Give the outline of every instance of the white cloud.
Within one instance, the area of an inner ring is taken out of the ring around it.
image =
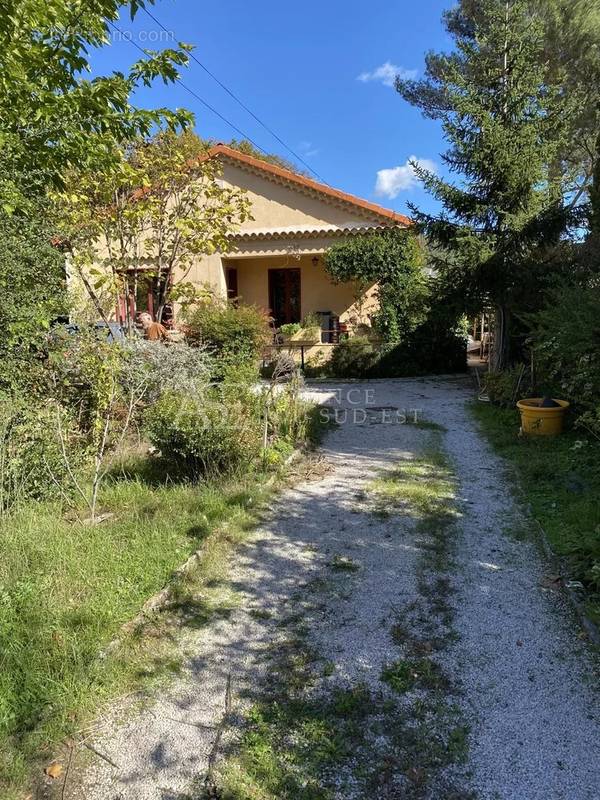
[[[406,69],[387,61],[372,71],[366,71],[360,74],[356,79],[362,82],[377,81],[382,83],[386,86],[393,87],[396,76],[406,79],[410,79],[415,78],[417,74],[417,70]]]
[[[379,196],[384,196],[392,199],[396,198],[401,191],[409,190],[418,185],[418,180],[411,162],[415,162],[420,166],[432,172],[437,172],[437,165],[432,160],[424,158],[418,158],[415,156],[410,156],[404,165],[378,170],[375,188],[375,194]]]
[[[304,157],[311,157],[316,156],[320,152],[318,148],[314,146],[312,142],[308,141],[303,141],[299,143],[299,149]]]

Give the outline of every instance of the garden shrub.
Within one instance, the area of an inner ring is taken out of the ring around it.
[[[107,403],[113,379],[124,373],[124,354],[122,348],[117,344],[109,342],[94,329],[86,328],[72,334],[63,328],[58,328],[52,332],[49,341],[49,351],[45,369],[46,391],[75,417],[82,432],[93,438],[101,424],[102,413]]]
[[[312,438],[313,431],[311,427],[311,413],[315,407],[312,403],[300,398],[299,394],[302,383],[302,379],[298,372],[294,371],[278,393],[274,395],[268,411],[268,442],[275,448],[288,453],[295,445],[304,443]]]
[[[333,350],[331,358],[327,366],[327,370],[334,378],[363,378],[368,377],[378,361],[379,352],[367,337],[355,336],[341,341]]]
[[[64,494],[69,492],[69,477],[58,431],[62,432],[64,442],[70,453],[70,466],[76,469],[84,463],[84,452],[74,425],[64,409],[52,402],[41,405],[13,397],[1,397],[0,402],[0,513],[4,513],[27,500],[37,501],[60,498]]]
[[[280,326],[279,331],[283,336],[290,337],[297,333],[301,330],[301,323],[288,323]]]
[[[597,279],[580,283],[562,284],[548,294],[546,306],[531,317],[533,346],[536,371],[536,381],[546,392],[561,396],[571,401],[577,414],[576,424],[588,429],[600,437],[600,285]]]
[[[122,345],[125,361],[125,368],[130,378],[134,376],[138,376],[138,382],[147,381],[145,400],[146,404],[156,401],[164,392],[169,391],[193,395],[200,393],[209,384],[214,367],[213,359],[206,347],[201,345],[191,346],[183,342],[165,344],[138,338],[125,341]]]
[[[42,371],[42,361],[47,332],[52,322],[67,312],[66,283],[64,254],[51,244],[53,233],[49,219],[49,210],[45,201],[36,200],[34,195],[27,215],[17,211],[11,215],[0,208],[0,331],[0,389],[25,392],[37,382]],[[26,193],[31,199],[31,190],[25,181]],[[9,177],[15,179],[14,165]],[[0,156],[0,167],[4,166],[4,157]]]
[[[467,337],[465,327],[454,315],[446,311],[441,303],[431,308],[427,319],[399,343],[385,343],[379,346],[373,344],[368,338],[356,336],[343,341],[334,349],[327,370],[333,377],[348,378],[395,378],[428,374],[460,372],[466,370],[466,343]]]
[[[412,230],[394,228],[375,235],[352,237],[328,250],[325,257],[325,269],[334,282],[353,282],[356,287],[356,302],[358,307],[366,290],[375,285],[379,308],[373,319],[374,327],[387,343],[401,341],[413,332],[426,318],[430,291],[429,282],[424,270],[425,256],[422,242]]]
[[[145,429],[153,445],[159,449],[162,457],[174,471],[193,478],[225,474],[253,467],[275,466],[298,444],[306,442],[314,434],[311,417],[312,405],[299,398],[299,377],[296,370],[286,375],[281,386],[274,377],[269,387],[257,387],[254,367],[250,365],[234,366],[228,365],[219,383],[207,386],[198,394],[167,391],[145,411]]]
[[[193,477],[227,474],[249,466],[258,459],[261,450],[263,430],[261,415],[262,403],[261,394],[255,390],[255,370],[251,364],[236,366],[228,364],[223,368],[222,379],[217,384],[205,385],[200,392],[167,391],[154,403],[148,407],[144,415],[146,431],[153,445],[159,449],[163,458],[175,471]]]
[[[490,372],[485,375],[484,390],[493,404],[506,408],[514,408],[516,401],[532,393],[531,376],[530,369],[521,364],[500,372]]]
[[[399,344],[384,345],[381,351],[380,357],[371,372],[371,377],[390,378],[444,373],[465,372],[467,367],[467,356],[466,352],[467,338],[465,327],[455,314],[448,313],[441,302],[437,302],[429,311],[427,319]]]
[[[265,348],[271,340],[271,333],[268,316],[260,309],[254,306],[238,305],[213,298],[208,302],[202,303],[189,310],[186,315],[186,334],[188,342],[192,344],[204,344],[215,357],[214,375],[221,377],[222,370],[229,364],[257,364]]]
[[[375,285],[379,308],[372,317],[374,331],[381,336],[382,344],[377,350],[360,335],[353,338],[361,341],[355,345],[349,344],[335,350],[330,371],[338,377],[399,377],[432,373],[464,371],[466,367],[466,333],[456,302],[450,302],[450,291],[437,278],[428,276],[425,270],[425,253],[422,242],[411,229],[393,229],[374,236],[356,237],[333,247],[326,253],[326,269],[334,281],[354,281],[357,287],[357,302],[366,289]]]

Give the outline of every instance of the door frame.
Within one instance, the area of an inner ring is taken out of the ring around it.
[[[289,273],[294,272],[298,274],[298,312],[299,322],[302,318],[302,272],[300,267],[274,267],[272,268],[268,268],[268,289],[269,309],[272,316],[274,316],[273,289],[273,281],[274,273],[284,272]],[[286,316],[290,316],[288,313]]]

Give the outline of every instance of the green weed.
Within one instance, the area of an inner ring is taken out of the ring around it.
[[[41,504],[24,507],[0,523],[0,545],[3,555],[0,565],[0,782],[3,798],[25,779],[33,758],[48,758],[53,744],[76,731],[103,701],[140,681],[171,674],[178,665],[177,649],[162,627],[165,617],[176,616],[180,623],[196,627],[231,609],[234,598],[220,587],[230,548],[254,522],[253,510],[259,503],[263,492],[258,483],[198,485],[186,484],[153,485],[131,477],[107,482],[101,497],[102,510],[114,515],[101,524],[87,525],[65,519],[57,506]],[[101,658],[101,653],[120,633],[123,625],[137,615],[144,602],[166,584],[176,568],[203,544],[205,555],[193,574],[176,582],[168,613],[151,620],[145,630],[133,630],[122,636],[120,645]],[[214,589],[201,597],[194,595],[203,582]]]
[[[441,669],[435,662],[427,658],[411,658],[399,660],[385,666],[381,674],[381,680],[386,683],[398,694],[403,694],[414,688],[421,688],[433,690],[447,688],[448,682]]]
[[[456,492],[456,486],[453,474],[442,451],[432,447],[414,458],[401,462],[373,482],[370,487],[380,501],[384,503],[383,510],[389,512],[392,508],[396,512],[418,517],[429,517],[453,514],[453,502]]]
[[[512,466],[522,500],[529,505],[533,516],[543,528],[555,553],[565,559],[570,577],[582,581],[587,590],[589,615],[600,624],[600,443],[578,432],[568,431],[558,437],[520,437],[518,413],[513,410],[502,409],[488,404],[472,404],[472,412],[486,436],[497,451]],[[518,528],[511,533],[523,537],[524,531]]]

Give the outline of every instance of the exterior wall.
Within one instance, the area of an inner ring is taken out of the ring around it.
[[[334,205],[309,193],[304,193],[300,188],[287,185],[247,170],[237,165],[224,161],[220,179],[225,183],[245,190],[252,205],[253,220],[248,220],[241,226],[241,230],[250,230],[263,227],[304,226],[312,224],[326,224],[343,225],[364,223],[366,219],[375,219],[375,215],[365,212],[351,210]]]
[[[226,297],[226,292],[225,275],[223,267],[223,261],[220,254],[213,254],[208,256],[204,256],[195,262],[189,272],[185,280],[193,283],[198,286],[205,285],[209,287],[219,296]]]

